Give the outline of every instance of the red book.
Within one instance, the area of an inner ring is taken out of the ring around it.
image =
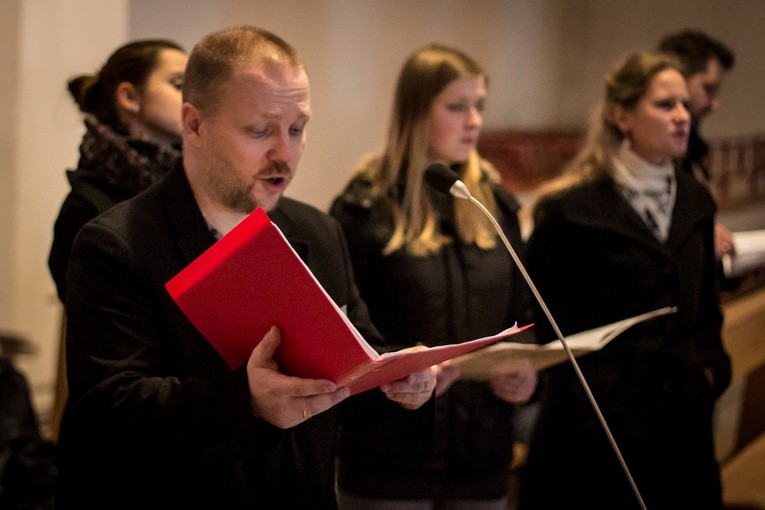
[[[329,379],[341,386],[349,385],[352,394],[368,390],[454,357],[491,344],[526,328],[512,327],[493,336],[457,344],[380,354],[371,347],[326,292],[277,227],[259,207],[227,234],[169,281],[165,287],[182,311],[218,352],[232,369],[245,364],[253,349],[274,324],[281,330],[282,340],[275,357],[283,373],[304,378]]]

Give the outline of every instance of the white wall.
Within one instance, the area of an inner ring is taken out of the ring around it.
[[[132,0],[131,35],[135,37],[166,36],[177,40],[190,49],[203,34],[235,24],[256,24],[281,35],[298,49],[307,65],[312,85],[312,107],[315,113],[308,127],[308,142],[298,175],[287,193],[325,209],[362,155],[379,148],[383,141],[397,72],[409,54],[420,46],[433,42],[445,42],[459,47],[475,57],[489,71],[491,78],[487,125],[541,127],[556,124],[555,104],[548,99],[555,96],[559,85],[557,54],[561,10],[559,0],[530,0],[510,2],[503,0],[418,0],[347,0],[256,2],[245,0],[221,0],[217,2],[173,0],[158,3],[151,0]]]
[[[18,93],[18,76],[20,56],[17,51],[19,34],[18,22],[20,6],[18,1],[7,1],[0,4],[0,48],[7,48],[7,51],[0,51],[0,89],[4,92],[0,96],[0,110],[7,121],[0,123],[0,160],[4,162],[0,167],[0,216],[0,239],[11,240],[0,248],[0,288],[12,290],[8,292],[0,292],[0,331],[8,329],[12,322],[14,297],[13,287],[14,275],[13,239],[16,214],[16,167],[15,163],[17,150],[16,135],[16,101]]]
[[[22,367],[31,378],[39,407],[46,412],[53,390],[60,310],[46,264],[54,218],[67,189],[63,171],[75,164],[82,125],[64,86],[69,76],[95,70],[114,48],[132,38],[169,37],[189,48],[204,34],[227,26],[246,23],[259,25],[278,33],[294,44],[304,57],[312,83],[314,117],[309,126],[309,140],[299,172],[288,193],[325,209],[361,156],[381,146],[396,75],[405,58],[420,45],[436,41],[458,46],[481,62],[491,76],[486,128],[508,127],[529,129],[581,127],[601,91],[602,76],[619,57],[632,50],[653,47],[664,32],[686,27],[699,27],[716,35],[735,48],[739,62],[722,93],[723,109],[706,122],[707,135],[733,135],[765,132],[765,105],[760,96],[765,77],[765,0],[472,0],[274,0],[4,0],[0,5],[0,84],[5,95],[0,99],[0,111],[8,121],[0,127],[0,154],[5,164],[0,169],[0,234],[10,241],[0,247],[0,285],[9,291],[0,294],[0,329],[12,329],[32,341],[39,349],[38,356],[22,359]]]
[[[608,0],[582,0],[580,33],[571,35],[583,49],[576,66],[578,78],[573,76],[572,84],[561,89],[562,104],[573,118],[586,118],[589,109],[602,93],[602,78],[615,62],[630,52],[640,49],[652,50],[664,34],[686,28],[700,29],[722,40],[733,49],[736,55],[736,64],[727,79],[721,95],[721,109],[705,121],[704,130],[708,136],[737,136],[765,131],[765,102],[761,101],[765,70],[762,63],[765,58],[765,2],[758,0],[647,0],[623,2]]]
[[[407,55],[423,44],[436,41],[455,45],[475,57],[487,70],[491,78],[486,128],[506,127],[527,129],[581,128],[601,93],[603,76],[618,59],[636,49],[652,49],[664,33],[688,27],[705,29],[730,44],[737,52],[738,64],[722,94],[724,108],[708,120],[704,130],[710,135],[750,134],[765,129],[765,105],[757,96],[765,77],[765,67],[758,63],[765,55],[765,2],[758,0],[644,0],[639,2],[604,0],[360,0],[283,0],[279,2],[253,2],[249,0],[169,0],[159,3],[152,0],[132,0],[130,31],[133,37],[164,35],[178,40],[190,48],[205,33],[231,25],[247,23],[263,26],[287,38],[301,53],[308,66],[313,90],[314,117],[309,125],[309,139],[300,171],[287,193],[326,209],[360,156],[378,148],[382,142],[396,74]]]
[[[47,412],[51,402],[58,346],[59,324],[61,310],[47,267],[47,258],[54,220],[67,189],[63,170],[77,163],[77,150],[82,133],[81,123],[66,90],[66,80],[75,73],[94,71],[109,52],[127,38],[127,0],[22,0],[13,3],[17,8],[3,21],[15,27],[16,39],[5,46],[17,60],[14,73],[16,89],[6,118],[11,125],[14,136],[13,156],[3,171],[4,195],[10,190],[12,208],[3,220],[9,219],[9,247],[3,249],[0,260],[10,262],[2,267],[2,280],[11,298],[3,311],[1,327],[16,332],[33,343],[37,349],[36,355],[19,357],[19,366],[26,373],[41,411]]]

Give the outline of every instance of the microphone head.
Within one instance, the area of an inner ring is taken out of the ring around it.
[[[446,165],[442,163],[433,163],[426,168],[424,172],[424,179],[426,183],[438,191],[446,194],[450,194],[456,197],[466,199],[470,196],[464,184],[460,179],[458,174],[452,170]]]
[[[453,184],[459,180],[459,175],[443,163],[433,163],[426,168],[424,172],[424,179],[428,185],[441,192],[446,194],[450,194],[450,190]]]

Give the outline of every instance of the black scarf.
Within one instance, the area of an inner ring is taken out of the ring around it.
[[[158,180],[174,166],[181,154],[180,147],[167,144],[160,144],[146,140],[131,138],[98,121],[89,115],[84,118],[86,129],[80,147],[80,157],[77,170],[82,176],[102,182],[114,193],[121,198],[132,197]]]

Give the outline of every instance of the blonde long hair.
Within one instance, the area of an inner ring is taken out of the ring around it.
[[[365,159],[357,171],[371,179],[373,195],[391,197],[394,229],[383,253],[389,254],[403,248],[413,255],[422,256],[435,253],[453,240],[440,232],[438,213],[428,197],[428,191],[422,175],[428,163],[428,116],[433,99],[453,81],[467,77],[486,76],[481,67],[471,58],[459,50],[446,46],[435,44],[420,48],[408,58],[399,75],[385,149],[380,155]],[[496,246],[496,234],[491,224],[475,206],[463,200],[457,200],[455,204],[456,232],[462,242],[476,244],[479,248],[488,249]],[[474,197],[483,203],[495,215],[497,206],[489,185],[484,179],[484,173],[488,172],[490,177],[498,181],[496,170],[474,150],[460,169],[460,177]],[[398,197],[403,178],[403,196]]]

